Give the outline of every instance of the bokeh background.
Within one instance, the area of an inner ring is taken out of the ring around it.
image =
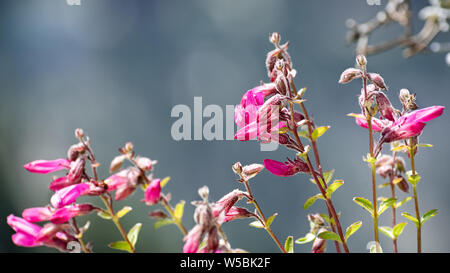
[[[330,125],[331,129],[319,140],[319,147],[324,169],[336,169],[335,178],[345,179],[345,185],[334,194],[334,201],[345,227],[360,219],[364,225],[349,241],[352,252],[367,252],[366,244],[373,239],[372,223],[367,213],[351,201],[354,196],[371,197],[369,169],[361,159],[368,149],[368,134],[345,114],[359,111],[356,96],[360,89],[359,80],[343,86],[336,83],[342,70],[354,64],[354,47],[345,44],[345,20],[351,16],[360,22],[374,16],[380,7],[367,5],[366,1],[227,0],[150,1],[81,0],[81,6],[68,6],[64,0],[17,1],[0,1],[0,217],[0,252],[55,252],[46,248],[19,248],[11,243],[12,229],[5,223],[8,214],[20,215],[24,208],[48,204],[51,193],[47,188],[52,176],[27,173],[22,166],[32,160],[64,157],[69,146],[75,142],[74,129],[80,127],[89,135],[101,166],[100,175],[106,179],[110,160],[117,154],[117,148],[127,141],[133,141],[139,154],[158,160],[155,172],[156,177],[172,176],[166,189],[171,192],[174,201],[182,199],[187,201],[183,221],[189,229],[193,225],[191,200],[198,200],[197,189],[204,185],[209,185],[212,201],[239,187],[230,166],[238,160],[244,164],[261,162],[266,158],[281,160],[292,154],[282,148],[272,152],[261,152],[257,142],[221,141],[174,141],[170,133],[171,125],[177,119],[170,116],[173,105],[184,104],[193,107],[193,96],[203,97],[203,105],[216,104],[222,107],[238,104],[244,92],[267,78],[264,65],[265,55],[272,47],[267,38],[270,32],[279,31],[283,40],[291,41],[290,54],[299,73],[296,82],[298,87],[307,86],[307,106],[318,125]],[[423,178],[419,185],[420,208],[422,212],[435,208],[440,208],[440,213],[423,227],[423,249],[427,252],[450,252],[450,239],[448,235],[450,201],[448,180],[450,117],[446,111],[440,118],[429,123],[420,140],[424,143],[434,143],[434,148],[421,150],[417,157],[418,170]],[[392,102],[399,108],[397,95],[400,88],[407,88],[416,93],[420,106],[443,105],[448,106],[450,101],[450,70],[441,54],[424,54],[405,60],[399,48],[368,58],[370,71],[382,74],[388,86]],[[309,231],[306,213],[324,212],[324,203],[318,202],[305,212],[302,208],[304,201],[316,192],[316,188],[305,174],[283,179],[264,171],[251,182],[255,196],[266,214],[279,213],[272,227],[281,240],[292,234],[296,240]],[[127,230],[137,222],[144,224],[136,249],[141,252],[181,252],[182,236],[175,226],[167,226],[154,231],[154,221],[146,215],[153,209],[140,202],[144,194],[139,191],[129,199],[116,203],[117,210],[127,204],[135,209],[121,220]],[[239,220],[223,225],[232,246],[255,252],[279,252],[266,232],[248,227],[249,220]],[[121,238],[113,224],[94,215],[78,220],[81,224],[90,219],[91,227],[85,235],[86,240],[94,242],[94,252],[115,252],[105,245]],[[415,252],[415,227],[409,222],[399,242],[399,251]],[[394,37],[402,30],[396,26],[386,28],[373,37],[379,41]],[[380,234],[382,246],[387,253],[392,251],[391,240]],[[295,252],[310,252],[310,245],[295,245]],[[381,225],[390,225],[390,210],[381,217]],[[413,1],[414,13],[429,2]],[[411,201],[399,210],[413,212]],[[82,201],[98,203],[95,197],[83,197]],[[379,195],[389,196],[389,189],[379,190]],[[419,29],[423,21],[415,21],[415,30]],[[334,246],[330,243],[327,250],[334,253]],[[438,36],[449,41],[449,34]]]

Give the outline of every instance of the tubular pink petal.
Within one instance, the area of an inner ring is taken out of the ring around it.
[[[20,232],[19,232],[12,235],[12,242],[18,246],[25,247],[34,247],[42,245],[42,242],[39,241],[34,237],[30,235]]]
[[[151,182],[148,186],[145,191],[145,203],[148,205],[153,205],[158,203],[160,196],[161,190],[160,179],[155,179],[151,181]]]
[[[15,230],[15,231],[19,233],[23,233],[29,235],[33,237],[37,237],[41,231],[41,227],[32,223],[31,223],[24,219],[19,217],[13,216],[15,215],[10,214],[7,218],[7,222],[9,226]]]
[[[58,159],[54,160],[38,160],[25,164],[24,167],[26,169],[30,172],[35,173],[45,174],[57,171],[64,169],[69,168],[70,164],[70,162],[66,159]]]
[[[23,211],[22,216],[24,219],[30,222],[34,222],[47,221],[51,218],[52,214],[52,213],[49,208],[50,207],[36,207],[34,208],[28,208]]]
[[[74,203],[78,197],[86,194],[89,193],[90,188],[90,184],[88,183],[79,183],[81,184],[77,184],[63,188],[63,189],[59,190],[52,196],[50,201],[53,207],[58,208],[60,208],[70,204]]]

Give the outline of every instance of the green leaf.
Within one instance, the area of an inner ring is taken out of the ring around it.
[[[307,131],[301,130],[299,131],[298,132],[298,136],[301,137],[309,139],[309,136]]]
[[[172,219],[163,219],[158,221],[154,224],[154,228],[157,229],[163,226],[170,225],[168,224],[173,224],[174,222],[174,220]]]
[[[266,223],[266,227],[267,227],[269,228],[277,215],[279,214],[277,213],[275,213],[267,219]]]
[[[309,198],[308,198],[304,204],[303,209],[305,210],[309,208],[317,199],[324,199],[322,195],[323,194],[318,194],[313,196]]]
[[[407,149],[410,147],[406,145],[401,145],[396,147],[395,147],[390,150],[393,151],[404,151],[402,150]]]
[[[123,207],[120,211],[118,211],[116,215],[118,218],[122,218],[124,216],[133,209],[131,208],[133,207],[127,206]]]
[[[415,175],[412,175],[412,171],[411,170],[406,172],[408,182],[409,182],[414,186],[419,182],[421,178],[419,174],[418,175],[417,171]]]
[[[418,225],[419,227],[420,223],[418,219],[417,219],[413,216],[406,212],[403,212],[401,215],[406,218],[415,223],[417,227]]]
[[[263,224],[259,221],[257,220],[258,221],[254,221],[249,224],[251,226],[257,228],[265,228]]]
[[[418,144],[415,146],[420,147],[433,147],[433,145],[431,144]]]
[[[127,235],[128,239],[129,239],[133,246],[134,247],[138,239],[138,236],[140,231],[142,227],[142,225],[141,223],[137,223],[130,229]]]
[[[383,200],[380,205],[378,209],[378,215],[380,215],[390,207],[391,207],[395,204],[396,200],[395,198],[388,198],[384,200]]]
[[[330,220],[329,216],[323,213],[320,214],[323,219],[329,224],[333,224],[332,223],[334,224],[334,220],[333,222],[334,219],[332,219]]]
[[[174,210],[174,217],[179,220],[181,220],[181,219],[183,215],[184,208],[185,202],[184,200],[181,200],[176,206]]]
[[[401,201],[396,203],[395,206],[395,208],[398,208],[405,204],[407,202],[411,200],[413,198],[409,196],[410,197],[408,197]]]
[[[108,219],[106,220],[112,219],[112,217],[110,213],[106,211],[102,210],[101,210],[96,214],[100,217],[104,219]]]
[[[340,187],[344,184],[344,181],[342,180],[335,180],[331,185],[330,184],[326,190],[326,195],[329,199],[333,193]]]
[[[129,245],[126,241],[115,241],[117,242],[110,243],[108,246],[111,248],[120,250],[129,252],[131,253],[132,251]]]
[[[330,127],[331,126],[321,126],[323,127],[319,127],[315,129],[312,133],[311,138],[315,141],[327,131]]]
[[[316,237],[315,235],[311,233],[307,233],[304,237],[300,238],[295,241],[296,244],[305,244],[313,241]]]
[[[408,224],[405,222],[401,222],[403,223],[399,223],[395,225],[392,231],[394,236],[394,238],[398,238],[402,233],[404,229],[404,227]]]
[[[352,224],[348,227],[347,227],[345,235],[345,240],[346,240],[360,228],[362,224],[362,221],[357,221],[359,222],[356,222]]]
[[[373,206],[370,201],[362,197],[354,197],[353,200],[354,202],[369,212],[373,218]]]
[[[335,171],[334,169],[332,170],[330,170],[323,173],[323,176],[326,184],[327,184],[331,181]]]
[[[285,250],[289,253],[294,253],[293,245],[294,247],[293,240],[293,236],[289,236],[286,238],[285,245]]]
[[[392,239],[395,239],[392,228],[390,228],[392,227],[382,226],[378,228],[380,232],[381,232],[387,236]]]
[[[284,134],[288,132],[289,132],[289,128],[285,126],[285,127],[280,128],[278,132],[280,134]]]
[[[169,177],[165,177],[162,181],[161,179],[160,186],[162,188],[170,181],[171,177],[167,176]]]
[[[339,242],[342,243],[341,239],[340,239],[339,235],[331,231],[325,231],[318,234],[318,237],[327,240],[334,240]]]
[[[424,214],[421,218],[421,222],[422,224],[424,223],[433,217],[438,214],[438,210],[437,209],[433,209],[429,211]]]
[[[378,188],[382,188],[386,187],[390,185],[389,181],[388,183],[386,183],[378,185]]]

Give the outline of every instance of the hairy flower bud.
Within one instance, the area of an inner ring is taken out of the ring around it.
[[[157,161],[152,160],[146,157],[137,157],[136,159],[136,163],[138,167],[146,171],[150,171],[152,168],[157,162]]]
[[[148,215],[154,219],[165,219],[169,217],[166,213],[160,210],[155,210],[155,211],[148,213],[150,214]]]
[[[68,150],[67,155],[69,161],[75,161],[81,153],[82,154],[85,150],[85,145],[81,143],[80,143],[72,145]]]
[[[264,169],[264,166],[260,164],[250,164],[252,165],[247,165],[243,167],[243,173],[246,177],[247,179],[251,179]]]
[[[388,98],[384,93],[379,91],[375,91],[374,94],[380,113],[381,116],[391,121],[395,121],[397,119],[397,115],[396,112]]]
[[[77,139],[78,138],[80,139],[84,137],[84,133],[83,129],[79,128],[78,127],[75,131],[75,135]]]
[[[278,59],[283,58],[281,53],[282,51],[286,52],[288,48],[289,44],[288,42],[280,46],[280,48],[277,48],[271,51],[267,54],[266,61],[266,65],[268,77],[270,78],[272,83],[276,78],[277,76],[277,72],[275,68],[275,65]]]
[[[416,94],[413,94],[411,95],[408,89],[401,89],[399,94],[399,98],[405,110],[416,110],[418,107],[416,103]]]
[[[367,60],[365,56],[360,54],[360,56],[359,54],[356,58],[356,63],[361,67],[366,66],[367,64]]]
[[[127,142],[124,147],[124,151],[127,153],[131,152],[134,148],[134,146],[132,142]]]
[[[342,72],[340,77],[338,83],[343,84],[347,83],[355,79],[363,77],[362,76],[362,72],[360,69],[352,68],[348,68]]]
[[[120,169],[123,163],[123,162],[126,158],[126,156],[124,155],[118,155],[120,156],[116,156],[111,162],[110,167],[109,169],[110,173],[114,172]]]
[[[375,73],[369,73],[367,74],[370,81],[379,88],[385,90],[387,90],[387,86],[385,84],[384,80],[379,74]]]
[[[81,157],[80,156],[77,160],[71,163],[71,167],[67,176],[67,179],[69,183],[77,183],[81,182],[82,175],[84,174],[85,168],[85,159]]]
[[[234,172],[238,175],[242,175],[241,174],[243,170],[243,168],[240,162],[237,162],[233,164],[232,168]]]

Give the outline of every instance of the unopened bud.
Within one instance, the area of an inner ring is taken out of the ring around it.
[[[149,216],[153,218],[154,219],[164,219],[168,218],[168,215],[162,211],[160,210],[156,210],[154,211],[149,213]]]
[[[232,168],[234,172],[238,175],[242,175],[241,174],[243,170],[243,168],[240,162],[237,162],[233,164]]]
[[[80,139],[81,138],[85,137],[84,136],[84,132],[83,129],[79,128],[78,127],[75,131],[75,136]]]
[[[150,171],[152,169],[153,165],[157,163],[157,161],[152,161],[151,159],[144,157],[137,157],[136,162],[137,166],[141,169],[145,170],[146,171]]]
[[[206,201],[208,199],[209,193],[209,188],[206,186],[201,187],[198,191],[198,193],[203,200]]]
[[[343,84],[347,83],[355,79],[363,77],[362,76],[362,72],[360,69],[352,68],[347,68],[347,69],[343,71],[338,82],[338,83]]]
[[[84,152],[85,151],[85,147],[82,143],[78,143],[71,146],[70,147],[68,150],[67,155],[69,161],[74,161],[78,158],[79,154]]]
[[[411,95],[408,89],[401,89],[399,94],[399,98],[405,110],[416,110],[418,107],[416,103],[416,94],[413,94]]]
[[[126,156],[124,155],[118,155],[120,156],[116,156],[111,162],[109,172],[110,170],[110,173],[114,172],[120,169],[124,160],[125,160]]]
[[[394,181],[398,182],[396,184],[400,190],[401,190],[406,193],[409,193],[409,185],[406,180],[402,175],[397,175]]]
[[[252,165],[248,165],[244,167],[243,168],[243,174],[249,179],[253,178],[255,176],[264,169],[264,166],[260,164],[250,164]]]
[[[134,148],[134,146],[132,142],[127,142],[124,147],[124,151],[128,153],[129,152],[131,152]]]
[[[368,77],[371,82],[381,89],[387,90],[387,88],[385,84],[384,80],[379,74],[375,73],[368,73]]]
[[[356,58],[356,63],[361,67],[363,67],[367,65],[367,60],[365,56],[363,55],[358,55]]]
[[[278,45],[280,41],[280,34],[276,32],[273,32],[270,36],[269,38],[270,42],[274,44],[274,45]]]
[[[391,121],[395,121],[396,119],[396,112],[388,98],[383,92],[379,91],[375,91],[374,93],[378,108],[382,117],[387,119]]]

